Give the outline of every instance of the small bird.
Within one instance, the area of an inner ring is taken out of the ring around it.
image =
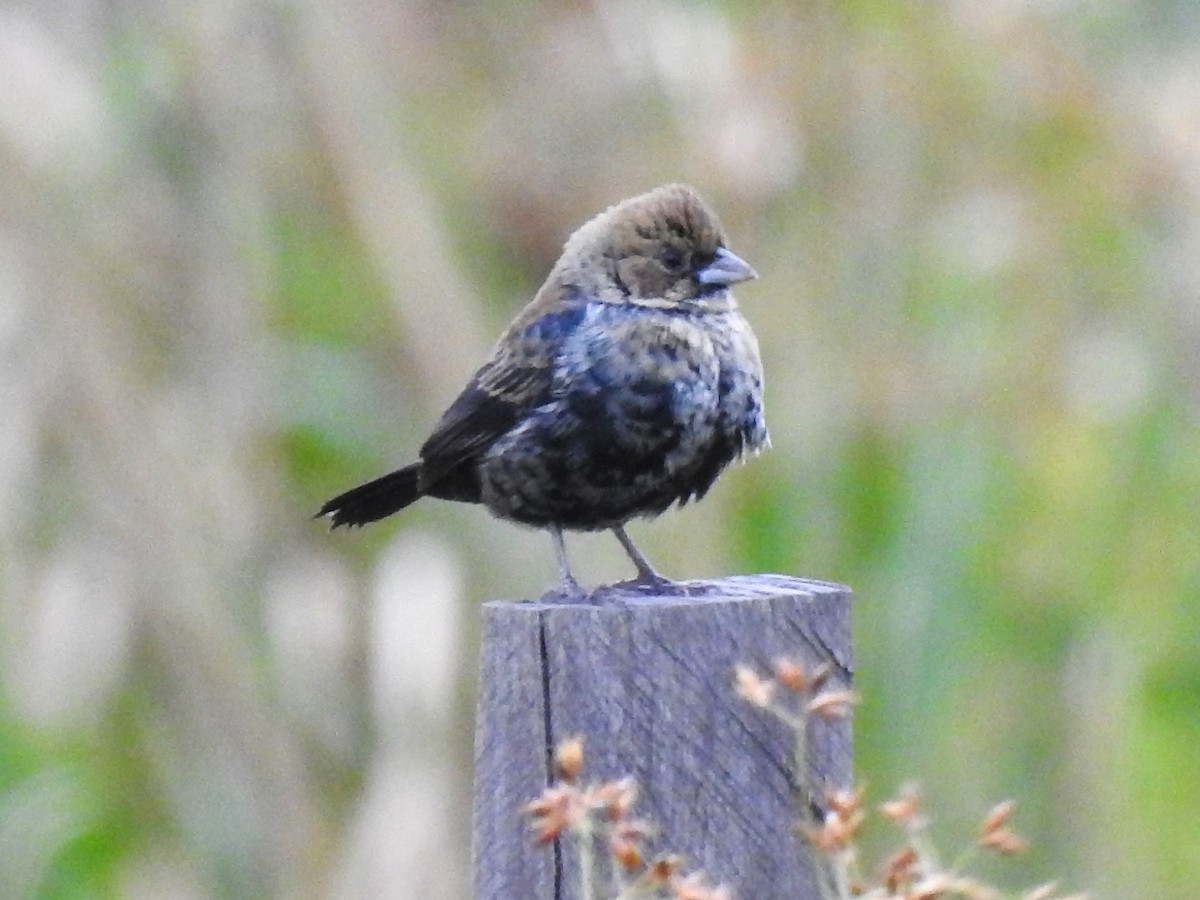
[[[619,203],[582,225],[569,239],[543,286],[502,335],[487,360],[444,414],[419,451],[419,461],[330,499],[317,514],[338,526],[360,526],[391,515],[423,496],[484,505],[496,517],[548,530],[553,538],[559,569],[558,593],[574,596],[584,593],[570,571],[562,530],[612,530],[638,571],[637,583],[665,590],[673,584],[655,571],[625,533],[625,523],[635,517],[655,517],[673,504],[701,498],[728,463],[769,444],[762,402],[763,376],[757,341],[731,293],[731,285],[758,277],[751,267],[728,249],[720,222],[692,187],[671,183]]]

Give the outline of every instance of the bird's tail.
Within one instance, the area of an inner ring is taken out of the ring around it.
[[[406,467],[354,488],[326,502],[317,514],[316,518],[329,517],[332,529],[342,526],[360,526],[386,517],[404,508],[419,498],[422,493],[419,487],[420,463],[415,463]]]

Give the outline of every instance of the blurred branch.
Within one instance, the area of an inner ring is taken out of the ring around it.
[[[469,371],[464,362],[484,359],[488,330],[479,319],[480,303],[463,277],[441,214],[419,175],[405,157],[403,131],[394,124],[406,100],[389,79],[389,71],[372,52],[350,5],[338,3],[308,4],[300,14],[302,47],[318,126],[328,146],[328,159],[341,181],[351,213],[390,287],[396,310],[411,339],[406,344],[426,384],[443,397],[459,389]]]

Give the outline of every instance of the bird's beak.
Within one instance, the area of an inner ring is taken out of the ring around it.
[[[699,283],[706,285],[715,285],[726,286],[757,278],[757,273],[743,260],[725,248],[719,248],[712,262],[697,272],[695,277]]]

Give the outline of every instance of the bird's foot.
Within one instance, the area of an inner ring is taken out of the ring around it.
[[[540,598],[540,602],[550,602],[561,603],[565,602],[580,603],[587,602],[593,594],[582,586],[573,576],[567,574],[560,578],[559,582],[547,590]]]
[[[615,526],[611,530],[635,566],[638,574],[636,578],[629,581],[617,583],[613,587],[660,595],[674,596],[687,595],[687,586],[680,582],[676,582],[659,574],[634,545],[622,526]]]
[[[689,586],[687,582],[673,580],[659,574],[652,569],[640,570],[636,578],[616,583],[612,587],[623,590],[635,591],[639,593],[661,596],[689,596]]]

